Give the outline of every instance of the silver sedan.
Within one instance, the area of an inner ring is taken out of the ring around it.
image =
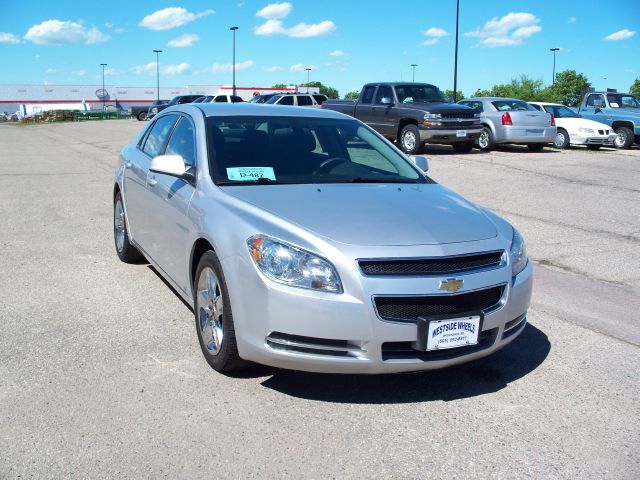
[[[457,103],[477,109],[480,113],[480,118],[483,128],[477,143],[478,147],[483,150],[491,150],[498,144],[526,144],[531,151],[541,151],[545,145],[553,143],[557,132],[554,116],[546,112],[541,112],[522,100],[498,97],[475,97],[468,99],[463,99]]]
[[[434,182],[424,174],[428,164],[422,156],[409,159],[369,127],[350,117],[326,110],[244,104],[185,104],[162,111],[122,152],[113,190],[115,248],[123,262],[148,260],[186,302],[193,306],[197,337],[205,359],[215,369],[222,372],[244,367],[251,362],[307,371],[351,373],[386,373],[438,368],[483,357],[507,345],[525,329],[532,288],[532,268],[521,236],[509,223]]]

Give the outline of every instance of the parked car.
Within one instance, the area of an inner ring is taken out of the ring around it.
[[[222,94],[218,94],[220,95],[215,95],[211,97],[211,99],[207,102],[202,103],[241,103],[245,101],[241,97],[234,95]]]
[[[210,96],[202,96],[192,101],[191,103],[206,103],[210,102],[213,97],[214,96],[208,95]]]
[[[137,105],[129,107],[128,111],[129,115],[136,118],[140,121],[144,121],[148,119],[148,112],[150,107],[156,106],[160,104],[168,103],[168,100],[156,100],[151,103],[151,105]]]
[[[614,144],[617,148],[625,149],[630,148],[634,142],[640,145],[640,100],[633,95],[628,93],[606,92],[590,92],[585,95],[578,111],[581,116],[585,118],[609,125],[617,135]]]
[[[553,115],[541,112],[537,110],[522,100],[498,97],[476,97],[462,100],[458,104],[475,109],[480,112],[480,121],[482,125],[482,132],[476,143],[481,150],[491,150],[496,144],[525,144],[531,151],[541,151],[546,144],[553,143],[557,132]]]
[[[172,106],[181,104],[190,103],[199,98],[203,95],[190,94],[188,95],[180,95],[175,97],[170,101],[166,103],[163,103],[150,107],[148,111],[148,118],[151,119],[160,112],[167,108]]]
[[[319,108],[328,97],[326,95],[318,94],[285,93],[276,94],[265,102],[267,104],[279,105],[298,106]]]
[[[254,95],[249,101],[248,99],[248,103],[256,103],[260,104],[265,103],[271,98],[279,94],[277,93],[269,93],[271,94]]]
[[[612,146],[616,135],[608,125],[583,118],[565,105],[543,102],[527,102],[532,106],[540,111],[552,114],[556,122],[557,132],[554,142],[554,146],[564,149],[572,145],[586,145],[588,149],[595,150],[599,149],[603,146]]]
[[[366,123],[387,138],[397,142],[402,151],[408,154],[420,154],[425,143],[438,144],[450,144],[457,152],[469,152],[480,135],[481,129],[479,114],[470,108],[447,102],[443,93],[434,85],[418,83],[371,83],[364,86],[357,101],[343,100],[329,100],[323,104],[321,108],[334,110],[350,115]]]
[[[387,373],[439,368],[486,356],[507,345],[525,329],[532,288],[532,271],[522,237],[507,221],[450,191],[423,174],[428,167],[425,157],[408,158],[364,123],[330,110],[247,104],[208,104],[184,104],[165,110],[123,148],[113,190],[115,248],[120,259],[128,263],[143,255],[189,305],[193,306],[197,338],[206,361],[219,372],[242,368],[248,361],[304,371],[355,373]]]

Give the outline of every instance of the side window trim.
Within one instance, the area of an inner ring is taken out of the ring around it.
[[[171,116],[175,117],[175,118],[170,130],[167,135],[163,143],[163,144],[159,150],[158,155],[162,155],[165,149],[169,139],[173,132],[177,123],[177,121],[180,115],[175,113],[170,113],[167,115],[163,115],[155,119],[154,123],[150,126],[148,131],[145,135],[145,138],[140,151],[148,157],[153,158],[144,150],[144,146],[146,142],[151,131],[155,125],[161,118],[165,118]]]

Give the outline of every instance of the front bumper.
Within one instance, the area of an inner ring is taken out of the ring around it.
[[[503,284],[504,292],[498,305],[485,314],[478,345],[434,352],[423,352],[406,347],[417,340],[417,323],[401,323],[380,319],[373,300],[378,295],[444,295],[438,288],[441,277],[398,277],[376,278],[361,276],[360,291],[354,292],[347,286],[343,294],[326,294],[288,287],[267,281],[258,275],[253,266],[239,261],[237,273],[228,277],[239,352],[244,359],[275,367],[314,372],[368,374],[392,373],[442,368],[480,358],[499,350],[517,337],[526,326],[532,288],[532,266],[530,262],[520,274],[511,279],[510,265],[487,271],[464,274],[465,287],[461,292],[477,290]],[[251,292],[250,298],[244,298],[241,292]]]
[[[478,139],[482,130],[480,125],[476,126],[464,126],[453,128],[449,127],[445,128],[439,128],[419,126],[420,136],[420,141],[433,144],[450,144],[468,141],[474,141]]]
[[[598,145],[613,146],[613,143],[616,137],[616,133],[613,133],[609,135],[586,135],[570,134],[570,143],[577,145]]]

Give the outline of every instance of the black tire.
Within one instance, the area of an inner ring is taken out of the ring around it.
[[[492,150],[495,146],[495,142],[494,137],[490,128],[483,126],[480,136],[477,141],[479,148],[484,151],[488,151]]]
[[[545,145],[546,144],[541,143],[538,143],[534,144],[528,144],[527,146],[530,151],[535,152],[539,152],[543,150]]]
[[[137,118],[139,121],[143,121],[147,120],[148,117],[147,112],[143,111],[142,111],[138,113]]]
[[[459,153],[466,153],[470,152],[473,148],[474,147],[474,143],[473,141],[469,142],[465,142],[461,142],[452,144],[454,150]]]
[[[617,136],[614,141],[614,147],[621,149],[626,149],[630,148],[634,141],[634,134],[632,130],[627,127],[619,127],[615,131]]]
[[[586,145],[589,150],[591,150],[595,151],[600,150],[601,146],[602,145]]]
[[[554,147],[561,149],[565,149],[569,147],[570,141],[570,137],[567,131],[562,128],[558,128],[556,137],[554,139]]]
[[[127,226],[126,215],[123,205],[121,194],[119,191],[114,198],[114,242],[117,254],[121,261],[128,263],[134,263],[138,262],[144,258],[142,254],[130,243]]]
[[[197,337],[203,354],[208,364],[215,370],[222,373],[245,368],[250,364],[239,356],[236,340],[233,318],[224,274],[217,255],[212,251],[207,251],[202,256],[199,262],[194,279],[194,314]],[[211,287],[210,277],[202,277],[213,273],[215,277],[214,293],[209,295]],[[211,333],[210,342],[205,343],[204,337],[205,333]],[[219,332],[219,337],[212,332]],[[211,332],[206,330],[210,328]]]
[[[409,124],[402,128],[399,140],[399,145],[401,149],[405,154],[412,155],[417,155],[421,153],[423,149],[423,144],[420,140],[420,136],[418,127],[413,124]]]

